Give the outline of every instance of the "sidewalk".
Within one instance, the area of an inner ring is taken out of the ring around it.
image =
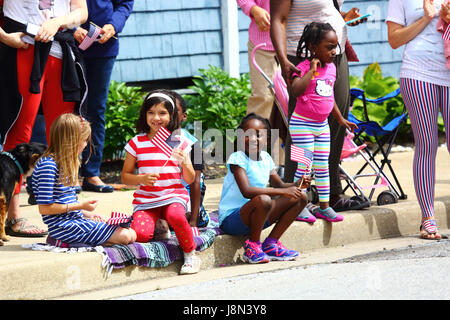
[[[162,281],[166,278],[173,283],[186,281],[186,276],[178,276],[181,260],[165,268],[128,267],[124,269],[116,270],[107,278],[101,266],[102,256],[96,252],[71,254],[34,251],[22,248],[21,245],[45,241],[45,238],[20,238],[14,237],[0,249],[0,299],[37,299],[62,298],[75,294],[80,294],[98,289],[118,286],[135,282],[140,283],[146,280]],[[332,224],[319,220],[313,225],[296,221],[283,236],[282,240],[285,245],[302,253],[311,252],[318,249],[348,246],[357,243],[395,237],[419,237],[420,209],[416,200],[412,175],[412,164],[413,152],[394,152],[390,158],[395,171],[408,198],[392,205],[378,206],[374,202],[371,208],[365,210],[344,212],[344,222]],[[437,155],[436,188],[436,218],[441,234],[450,235],[450,164],[448,151],[444,147],[440,147]],[[202,270],[210,270],[223,265],[232,265],[240,262],[243,251],[243,237],[234,237],[223,235],[217,237],[211,247],[200,253],[202,261]],[[81,192],[80,198],[98,198],[100,203],[96,211],[105,218],[109,217],[111,211],[131,213],[132,209],[131,203],[133,191],[117,191],[111,194],[104,194]],[[209,212],[217,209],[222,187],[222,179],[208,180],[204,205]],[[29,219],[32,223],[45,228],[36,206],[28,206],[27,196],[24,192],[21,197],[21,205],[23,216]],[[363,163],[360,159],[343,163],[343,167],[350,173],[354,174]],[[267,266],[251,266],[255,272],[267,270]],[[291,267],[292,263],[278,263],[276,268]],[[372,199],[376,200],[377,193],[387,189],[379,188]],[[361,179],[360,184],[373,184]],[[270,230],[265,230],[263,236],[267,235]]]

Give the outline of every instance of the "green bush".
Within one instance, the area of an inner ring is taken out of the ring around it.
[[[383,96],[399,88],[399,82],[397,78],[391,77],[383,77],[381,68],[378,63],[373,63],[366,68],[361,79],[354,76],[350,76],[350,87],[363,89],[367,98],[375,99]],[[396,96],[380,104],[376,104],[368,102],[367,105],[369,119],[377,122],[382,126],[388,123],[394,118],[402,114],[404,109],[404,103],[401,95]],[[413,142],[411,126],[409,117],[405,124],[401,125],[397,141],[400,142]],[[354,104],[352,114],[357,118],[361,120],[365,119],[364,115],[363,104],[361,100],[357,99]],[[439,132],[443,133],[444,129],[443,119],[440,115],[438,121]]]
[[[128,141],[136,135],[135,125],[139,115],[139,111],[146,93],[141,91],[142,87],[136,87],[128,86],[124,83],[119,83],[111,80],[105,115],[105,140],[103,158],[104,160],[111,159],[109,160],[121,159],[123,156],[124,148]]]
[[[230,77],[228,73],[217,67],[209,65],[209,69],[199,69],[200,75],[193,77],[194,85],[189,87],[196,94],[183,96],[188,106],[187,113],[187,122],[192,124],[196,121],[202,121],[202,133],[208,129],[217,129],[225,135],[226,129],[236,129],[245,115],[247,106],[247,101],[251,91],[251,87],[248,74],[244,74],[237,78]]]

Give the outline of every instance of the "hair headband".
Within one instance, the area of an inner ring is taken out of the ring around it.
[[[163,93],[157,92],[150,94],[147,99],[149,99],[155,97],[159,97],[164,99],[168,101],[169,101],[172,106],[172,112],[176,111],[175,110],[175,105],[171,97]]]

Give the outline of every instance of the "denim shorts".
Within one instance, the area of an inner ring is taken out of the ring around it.
[[[250,229],[242,220],[240,214],[240,208],[238,208],[228,216],[225,219],[220,226],[220,230],[221,228],[226,234],[235,235],[249,235],[250,233]],[[270,226],[271,224],[268,219],[264,224],[263,229],[264,229]]]

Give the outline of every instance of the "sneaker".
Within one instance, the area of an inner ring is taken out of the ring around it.
[[[310,212],[306,206],[297,217],[296,220],[298,221],[302,221],[310,223],[314,223],[316,220],[316,219]]]
[[[270,261],[269,257],[265,254],[261,247],[261,245],[248,239],[245,243],[244,247],[245,251],[243,256],[243,260],[246,262],[254,264],[261,263],[266,263]]]
[[[278,242],[273,242],[269,244],[263,243],[262,248],[263,250],[266,254],[271,260],[286,261],[295,260],[296,258],[299,254],[299,252],[292,250],[287,249],[280,241],[276,241]]]
[[[199,272],[200,271],[201,261],[199,257],[195,253],[185,253],[184,256],[184,263],[180,271],[180,275],[190,274],[194,274]]]
[[[342,219],[344,219],[342,215],[338,214],[330,207],[329,207],[324,210],[323,210],[319,208],[316,211],[315,209],[314,215],[318,218],[326,220],[329,222],[339,222],[344,220]]]

